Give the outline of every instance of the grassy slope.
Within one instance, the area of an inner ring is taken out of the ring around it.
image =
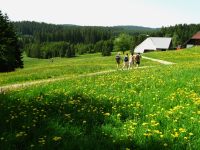
[[[200,54],[200,47],[195,47],[191,49],[185,49],[173,51],[154,52],[150,53],[145,53],[144,55],[149,57],[158,58],[156,59],[161,59],[177,63],[191,63],[189,64],[193,63],[197,62],[197,63],[199,62]]]
[[[8,73],[0,73],[0,85],[5,85],[15,83],[20,83],[28,81],[38,80],[52,78],[56,78],[65,76],[66,77],[73,76],[95,72],[103,71],[105,70],[116,69],[115,57],[115,53],[110,57],[102,57],[101,54],[89,54],[87,55],[83,55],[73,58],[55,58],[53,64],[50,60],[46,59],[41,59],[29,58],[25,56],[24,57],[24,69],[18,69],[17,71]],[[158,63],[152,62],[147,60],[143,60],[141,66],[156,65],[158,65]]]
[[[198,57],[200,52],[195,48],[190,50],[174,52],[176,51],[160,53],[150,53],[146,55],[172,61],[171,55],[177,64],[172,66],[160,66],[153,68],[147,68],[128,71],[119,71],[108,74],[69,80],[41,86],[35,86],[0,95],[0,115],[1,119],[0,138],[1,136],[0,146],[5,149],[32,149],[94,149],[94,144],[96,149],[195,149],[200,148],[200,133],[199,135],[200,113],[199,109],[200,103],[199,77],[200,71],[200,67]],[[179,53],[175,57],[174,57],[174,53]]]

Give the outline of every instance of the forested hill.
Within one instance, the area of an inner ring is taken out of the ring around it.
[[[140,43],[145,39],[147,34],[153,37],[172,37],[172,47],[175,48],[179,45],[183,45],[191,36],[200,30],[200,24],[181,24],[173,26],[167,27],[157,28],[152,28],[136,26],[115,26],[111,27],[93,26],[82,26],[67,24],[59,25],[43,23],[26,21],[20,22],[14,22],[14,25],[19,35],[21,35],[23,44],[33,43],[56,42],[62,42],[60,41],[68,42],[73,45],[80,44],[88,45],[90,52],[94,46],[99,42],[103,43],[105,41],[109,41],[109,43],[113,43],[114,39],[122,33],[129,34],[132,38],[130,45],[134,48],[136,46]],[[87,44],[92,44],[92,46]]]
[[[124,25],[126,26],[114,26],[114,28],[118,28],[123,29],[123,30],[132,32],[135,31],[143,31],[141,32],[146,31],[155,31],[160,29],[158,28],[154,28],[139,26],[126,25]]]
[[[17,32],[18,32],[23,35],[34,35],[38,32],[55,32],[53,33],[58,32],[56,33],[62,32],[67,30],[71,30],[72,32],[75,30],[80,30],[84,31],[93,30],[104,32],[105,31],[109,32],[113,35],[118,35],[118,34],[123,32],[125,33],[132,34],[144,32],[153,32],[159,29],[156,29],[147,27],[137,26],[114,26],[110,27],[96,26],[82,26],[70,24],[66,24],[58,25],[52,24],[42,23],[31,21],[22,21],[20,22],[13,22],[16,28]]]

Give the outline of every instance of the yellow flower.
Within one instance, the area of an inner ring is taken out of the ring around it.
[[[179,136],[178,132],[175,132],[175,133],[174,137],[178,137]]]
[[[51,140],[56,141],[58,141],[62,139],[61,137],[56,136]]]
[[[149,124],[145,122],[141,124],[143,125],[142,126],[148,125]]]
[[[117,117],[121,117],[121,114],[119,113],[118,112]]]
[[[110,116],[110,113],[104,113],[105,116]]]
[[[190,136],[194,135],[194,134],[190,132],[189,134]]]
[[[186,132],[186,129],[182,128],[180,128],[179,131],[182,132]]]
[[[162,133],[158,130],[154,130],[154,133],[158,134]]]
[[[170,134],[175,138],[179,136],[178,132],[175,132],[175,134]]]

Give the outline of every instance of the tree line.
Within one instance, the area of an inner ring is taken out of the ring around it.
[[[178,45],[179,45],[184,48],[186,47],[185,42],[187,42],[193,35],[199,31],[200,31],[200,24],[189,24],[191,25],[183,24],[178,24],[178,25],[167,27],[162,27],[160,31],[156,33],[157,36],[168,37],[172,37],[172,44],[175,49]]]
[[[66,55],[61,56],[73,57],[74,53],[79,54],[101,52],[103,56],[109,56],[116,47],[118,51],[121,47],[123,51],[130,48],[134,50],[134,45],[138,44],[145,38],[144,34],[148,34],[153,32],[154,30],[150,28],[141,27],[133,26],[134,27],[128,26],[104,27],[81,26],[69,25],[58,25],[43,23],[24,21],[20,22],[13,22],[16,30],[20,37],[20,42],[24,45],[24,49],[29,57],[45,58],[57,57],[61,55],[57,55],[59,50],[54,46],[57,45],[63,45],[63,43],[71,46],[65,46],[65,52],[73,52]],[[125,42],[126,43],[125,47],[115,46],[114,48],[114,43],[118,44],[117,42],[113,42],[118,38],[123,38],[123,36],[118,36],[122,34],[123,35],[132,35],[131,41],[127,39],[129,43]],[[143,36],[139,34],[144,33]],[[63,46],[56,46],[61,47]]]
[[[27,44],[24,48],[25,51],[28,57],[36,58],[40,58],[47,59],[55,57],[73,57],[77,54],[93,53],[97,52],[101,52],[103,56],[110,56],[113,49],[113,44],[112,40],[108,40],[106,41],[100,40],[102,41],[99,41],[95,44],[74,44],[67,42],[63,41],[59,42],[51,42],[37,43]]]
[[[136,46],[149,36],[156,37],[172,37],[172,47],[175,48],[179,45],[184,46],[184,43],[195,33],[200,30],[200,24],[191,24],[189,25],[185,24],[181,24],[173,26],[167,27],[163,27],[159,29],[155,29],[147,28],[126,26],[106,27],[77,26],[75,25],[58,25],[43,23],[24,21],[20,22],[14,22],[15,27],[17,32],[21,35],[21,43],[25,45],[29,44],[29,47],[32,44],[39,43],[39,45],[47,45],[47,43],[65,41],[73,47],[73,51],[78,54],[91,53],[99,52],[103,52],[108,51],[102,55],[109,55],[111,51],[116,50],[115,48],[120,46],[114,46],[116,39],[120,37],[123,38],[122,34],[125,34],[132,37],[131,38],[129,41],[128,47],[127,45],[120,47],[123,52],[123,49],[130,49],[133,51]],[[104,47],[104,49],[99,50],[99,47]],[[110,46],[112,44],[106,44],[112,42],[114,43]],[[109,50],[105,50],[107,46]]]

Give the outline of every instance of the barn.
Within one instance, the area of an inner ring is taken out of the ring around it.
[[[192,36],[192,38],[187,41],[185,45],[186,45],[186,48],[188,48],[198,45],[200,45],[200,31],[198,32]]]
[[[161,50],[161,51],[169,49],[171,42],[171,38],[169,37],[148,37],[147,39],[142,42],[142,43],[137,46],[136,47],[134,51],[136,53],[141,53],[148,52],[152,51]]]

